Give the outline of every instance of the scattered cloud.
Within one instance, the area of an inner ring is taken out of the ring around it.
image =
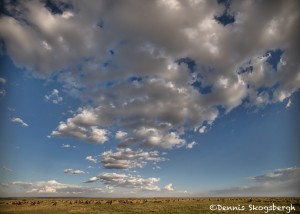
[[[132,11],[139,11],[144,5],[128,2],[109,5],[103,2],[101,7],[92,7],[96,2],[89,2],[92,12],[81,2],[71,3],[81,12],[79,20],[75,10],[65,11],[61,14],[53,14],[42,4],[38,2],[17,3],[16,7],[29,10],[22,18],[33,24],[24,26],[17,18],[5,17],[1,20],[3,27],[2,35],[7,45],[8,52],[19,64],[29,68],[38,68],[32,72],[41,76],[55,75],[72,96],[91,101],[91,107],[85,107],[66,122],[61,122],[57,129],[52,132],[52,136],[67,136],[94,143],[103,143],[107,141],[107,129],[116,124],[121,130],[116,135],[117,139],[122,135],[120,146],[130,147],[135,145],[167,149],[176,148],[185,145],[179,130],[182,126],[188,131],[200,126],[200,134],[205,132],[204,124],[212,124],[222,113],[221,108],[227,113],[241,105],[259,107],[270,103],[281,102],[289,97],[299,89],[300,81],[297,45],[297,20],[292,18],[298,14],[296,1],[285,3],[276,2],[272,7],[266,8],[262,2],[232,2],[231,6],[234,22],[226,26],[214,18],[223,12],[223,8],[214,1],[210,2],[202,1],[196,2],[192,1],[185,3],[178,3],[175,8],[162,3],[154,2],[147,3],[148,10],[142,16]],[[40,20],[51,20],[52,26],[51,35]],[[26,47],[22,44],[32,44],[32,56],[25,55]],[[153,24],[148,18],[154,15],[163,22]],[[277,52],[281,54],[277,63],[270,64]],[[103,21],[96,18],[91,14],[103,14]],[[41,60],[37,61],[35,55],[41,52]],[[16,31],[25,36],[21,38],[15,36]],[[133,26],[134,32],[122,26]],[[80,68],[86,70],[83,76]],[[85,120],[83,116],[93,116]],[[58,64],[56,57],[62,59]],[[30,26],[39,29],[39,33]],[[81,60],[89,56],[90,60]],[[66,72],[57,73],[58,69]],[[122,132],[129,133],[123,137]],[[51,36],[59,34],[59,38]],[[254,17],[260,17],[258,22]],[[133,14],[134,18],[126,14]],[[41,44],[35,43],[42,40]],[[183,21],[180,17],[185,17]]]
[[[291,167],[289,168],[277,169],[273,171],[260,175],[249,178],[251,182],[243,186],[238,187],[234,187],[226,189],[212,191],[210,194],[214,195],[235,196],[284,196],[293,197],[291,196],[299,197],[299,193],[298,188],[300,184],[300,167]]]
[[[23,127],[27,127],[30,126],[26,123],[20,118],[12,118],[12,120],[10,121],[21,124]]]
[[[57,104],[63,101],[63,97],[59,96],[59,91],[57,89],[53,89],[51,93],[49,95],[45,95],[45,97],[44,97],[46,101],[50,101],[54,104]]]
[[[0,96],[4,96],[6,94],[6,90],[2,89],[0,89]]]
[[[162,169],[161,168],[161,167],[157,165],[153,165],[155,166],[151,169],[156,170]]]
[[[141,177],[137,176],[123,174],[113,173],[102,173],[95,177],[90,178],[86,183],[89,183],[98,181],[98,180],[104,184],[113,187],[118,187],[134,189],[138,190],[159,191],[160,189],[157,185],[157,183],[161,180],[158,178],[149,178],[145,179]]]
[[[68,184],[64,184],[60,183],[55,180],[51,180],[49,181],[27,182],[19,182],[21,181],[2,183],[0,184],[3,189],[8,189],[13,190],[18,192],[18,195],[22,195],[24,196],[28,195],[43,196],[61,196],[84,195],[90,195],[102,193],[106,191],[101,188],[93,187],[87,187],[78,185]]]
[[[174,190],[172,186],[172,183],[168,184],[164,187],[165,190],[172,191]]]
[[[206,126],[202,126],[199,130],[199,134],[200,133],[202,134],[206,132],[207,128]]]
[[[146,127],[140,127],[136,129],[135,129],[130,137],[127,138],[122,141],[119,145],[121,147],[127,147],[133,145],[138,144],[141,146],[139,147],[154,148],[169,149],[183,147],[186,143],[186,141],[180,137],[180,135],[176,132],[171,132],[169,133],[164,130],[158,129],[160,128]]]
[[[88,161],[95,163],[97,162],[97,159],[92,157],[93,156],[87,156],[85,159]]]
[[[0,89],[0,96],[4,96],[6,94],[6,90],[1,88]],[[0,77],[0,84],[3,85],[6,83],[6,79]]]
[[[135,149],[135,150],[128,148],[124,149],[122,148],[118,148],[116,152],[110,151],[103,152],[101,156],[102,156],[101,162],[106,169],[123,169],[138,168],[142,168],[150,161],[155,163],[167,160],[167,159],[163,157],[159,157],[159,152],[157,151],[144,151],[140,149]]]
[[[292,100],[290,99],[289,99],[286,105],[286,108],[289,108],[292,104]]]
[[[194,141],[186,145],[187,150],[188,149],[192,149],[197,143]]]
[[[91,112],[87,110],[82,110],[80,113],[73,118],[69,118],[66,122],[60,122],[60,124],[56,130],[51,133],[51,136],[62,137],[72,137],[77,138],[84,141],[93,143],[97,144],[101,144],[105,143],[108,139],[107,135],[108,131],[104,129],[98,128],[96,124],[96,116]]]
[[[115,137],[119,140],[117,150],[103,152],[101,162],[107,167],[129,169],[135,167],[142,167],[149,161],[146,157],[138,155],[148,149],[154,152],[158,149],[193,148],[193,142],[189,144],[182,138],[186,132],[200,127],[199,133],[206,133],[206,124],[212,125],[216,119],[240,106],[258,108],[269,104],[287,101],[287,108],[291,105],[291,96],[300,89],[299,34],[299,4],[297,0],[272,2],[272,7],[264,1],[231,1],[232,23],[223,24],[218,17],[225,9],[215,1],[160,1],[134,2],[125,0],[121,2],[90,1],[88,5],[82,1],[70,2],[68,9],[58,7],[63,13],[54,13],[42,1],[20,1],[12,5],[7,3],[3,6],[11,16],[3,15],[0,19],[0,36],[5,44],[6,54],[11,57],[15,64],[31,72],[34,77],[46,79],[51,76],[60,83],[65,92],[85,103],[74,115],[61,122],[50,135],[54,137],[70,137],[99,145],[108,142],[111,127],[119,127]],[[147,186],[148,180],[123,174],[103,173],[95,178],[101,181],[116,186]],[[269,182],[279,190],[279,185],[289,185],[282,181],[261,182],[256,178],[253,185],[246,188],[249,193],[256,188],[271,190],[268,186]],[[58,90],[54,89],[45,99],[58,103],[62,101]],[[21,118],[13,118],[12,122],[28,126]],[[49,188],[43,190],[51,192],[58,186],[48,184]],[[86,160],[96,163],[96,159],[89,155]],[[157,189],[155,178],[149,188]],[[149,157],[157,158],[148,151]],[[139,147],[140,151],[132,150]]]
[[[64,173],[75,174],[85,174],[85,172],[81,170],[67,169],[66,170],[65,168]]]
[[[126,132],[121,131],[117,131],[115,135],[115,138],[120,139],[124,138],[127,134]]]
[[[62,146],[60,147],[65,148],[76,148],[76,146],[72,146],[69,144],[62,144]]]
[[[0,78],[0,84],[5,84],[6,83],[6,79],[5,79],[1,77]]]
[[[4,166],[1,168],[5,171],[9,172],[13,172],[13,170],[8,167]]]

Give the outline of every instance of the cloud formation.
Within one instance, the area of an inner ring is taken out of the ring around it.
[[[92,157],[93,156],[87,156],[85,159],[88,161],[95,163],[97,162],[97,159]]]
[[[192,149],[197,143],[194,141],[186,145],[187,150],[188,149]]]
[[[123,169],[138,168],[142,168],[150,161],[155,163],[159,162],[164,161],[167,159],[163,157],[159,157],[159,152],[157,151],[149,151],[151,152],[144,151],[140,149],[136,150],[133,150],[129,148],[125,149],[121,148],[114,152],[110,150],[102,153],[101,158],[102,156],[101,162],[106,169]]]
[[[284,168],[275,170],[261,175],[255,176],[250,178],[252,182],[247,185],[220,190],[216,190],[209,193],[213,195],[236,196],[279,196],[286,197],[284,196],[293,197],[291,196],[299,197],[299,193],[300,177],[300,167],[291,167],[289,168]]]
[[[257,108],[289,99],[300,87],[299,38],[299,0],[283,1],[230,1],[230,22],[224,23],[221,18],[225,10],[224,5],[215,1],[160,1],[134,2],[125,0],[120,2],[102,1],[91,1],[87,4],[81,1],[72,1],[62,5],[54,1],[55,9],[42,1],[24,1],[13,4],[5,3],[3,7],[8,11],[0,19],[1,32],[0,36],[4,41],[7,53],[13,60],[17,66],[24,67],[36,77],[43,78],[55,78],[62,86],[66,92],[80,100],[83,106],[74,115],[65,121],[61,121],[57,128],[50,134],[54,137],[70,137],[91,143],[102,144],[109,141],[109,132],[118,139],[118,149],[169,149],[194,146],[187,143],[183,136],[186,130],[197,130],[202,134],[221,114],[228,113],[238,106]],[[125,169],[144,165],[130,157],[118,160],[112,158],[118,152],[106,151],[113,162]],[[105,168],[113,163],[104,160]],[[113,127],[118,127],[119,132],[114,133]]]
[[[57,196],[63,196],[82,195],[86,195],[105,192],[105,190],[100,188],[94,187],[88,187],[77,185],[60,183],[55,180],[51,180],[49,181],[27,182],[18,182],[20,181],[3,183],[0,184],[3,189],[4,190],[8,188],[12,189],[18,192],[19,194],[23,195],[48,196],[46,195]]]
[[[65,168],[64,173],[75,174],[85,174],[85,172],[81,170],[67,169],[66,170]]]
[[[169,184],[167,184],[164,188],[165,190],[172,191],[174,190],[171,183]]]
[[[0,78],[0,84],[5,84],[6,83],[6,79],[5,79],[1,77]]]
[[[147,179],[136,176],[123,174],[113,173],[102,173],[95,177],[91,177],[86,183],[90,183],[98,181],[98,180],[102,182],[103,184],[114,187],[118,187],[134,189],[138,190],[159,191],[160,189],[157,185],[157,183],[161,180],[158,178],[147,178]]]
[[[76,148],[76,146],[72,146],[69,144],[62,144],[62,146],[60,147],[65,148]]]
[[[115,138],[120,139],[124,138],[127,134],[126,132],[121,131],[117,131],[115,135]]]
[[[12,122],[21,124],[23,127],[27,127],[30,126],[26,123],[20,118],[12,118],[11,122],[12,120]]]
[[[84,141],[93,143],[97,144],[101,144],[105,143],[108,139],[107,135],[108,131],[104,129],[98,128],[97,124],[96,123],[96,116],[91,112],[87,110],[82,110],[80,113],[73,118],[69,118],[66,122],[60,122],[60,124],[57,129],[51,133],[51,136],[60,137],[65,137],[65,136],[77,138]]]
[[[46,101],[50,101],[54,104],[57,104],[63,101],[63,96],[62,98],[59,94],[59,91],[57,89],[53,89],[51,93],[49,95],[45,95],[45,99]]]
[[[9,172],[13,172],[14,171],[10,168],[5,166],[2,166],[2,169],[5,171]]]

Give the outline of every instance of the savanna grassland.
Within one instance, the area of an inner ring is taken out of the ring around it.
[[[247,197],[237,198],[132,198],[124,199],[82,198],[5,198],[0,199],[0,214],[13,213],[49,214],[70,213],[99,213],[103,214],[112,213],[164,213],[228,213],[273,213],[300,213],[300,198],[279,198],[261,197],[251,198]],[[272,210],[276,206],[276,211]],[[294,207],[291,211],[288,209]]]

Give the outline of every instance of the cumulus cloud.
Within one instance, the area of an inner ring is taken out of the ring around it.
[[[174,190],[171,183],[169,184],[167,184],[164,188],[165,190],[172,191]]]
[[[20,118],[12,118],[12,120],[10,121],[21,124],[23,127],[27,127],[30,126],[26,123]]]
[[[275,170],[261,175],[255,176],[250,178],[251,182],[243,186],[238,187],[234,187],[226,189],[212,191],[210,194],[214,195],[235,196],[287,196],[291,197],[292,196],[299,197],[300,174],[300,167],[291,167],[289,168],[284,168]]]
[[[199,133],[203,133],[202,134],[206,132],[207,127],[206,126],[202,126],[199,130]]]
[[[192,149],[197,143],[194,141],[186,145],[187,150],[188,149]]]
[[[63,97],[59,96],[59,91],[57,89],[53,89],[51,93],[49,95],[45,95],[45,97],[44,97],[46,101],[50,101],[54,104],[57,104],[63,101]]]
[[[57,129],[51,133],[51,136],[70,137],[72,137],[80,139],[84,141],[98,144],[102,144],[108,140],[107,133],[108,135],[108,131],[104,129],[98,128],[96,124],[96,119],[94,119],[98,116],[93,115],[93,113],[87,110],[82,110],[80,113],[73,118],[69,118],[66,122],[60,122],[60,124]]]
[[[115,135],[115,138],[120,139],[124,138],[127,134],[126,132],[121,131],[117,131]]]
[[[100,144],[108,141],[108,130],[113,126],[128,134],[119,139],[117,132],[115,136],[119,141],[118,148],[131,148],[170,149],[183,147],[188,145],[183,137],[186,130],[193,130],[200,127],[199,132],[204,134],[206,125],[212,125],[219,116],[241,105],[256,108],[289,99],[300,88],[299,38],[299,0],[267,2],[263,1],[231,1],[230,7],[231,23],[224,23],[220,18],[224,12],[224,5],[214,1],[160,1],[134,2],[125,0],[120,2],[99,1],[91,1],[87,4],[81,1],[68,2],[65,7],[53,2],[60,12],[54,14],[50,6],[40,1],[24,1],[13,4],[5,3],[3,7],[7,10],[7,15],[0,16],[1,35],[5,44],[7,54],[11,57],[17,66],[24,67],[36,77],[43,78],[53,77],[59,81],[66,92],[82,101],[82,106],[75,115],[60,123],[51,135],[77,138],[84,141]]]
[[[98,181],[98,180],[104,184],[113,187],[120,187],[134,189],[138,190],[159,191],[160,189],[157,185],[157,183],[161,180],[158,178],[147,178],[147,179],[137,176],[123,174],[113,173],[102,173],[97,176],[91,178],[85,183],[89,183]]]
[[[88,161],[95,163],[97,162],[97,159],[92,157],[93,156],[87,156],[85,159]]]
[[[65,168],[64,173],[75,174],[85,174],[85,172],[81,170],[67,169],[66,170]]]
[[[139,168],[143,168],[147,163],[147,162],[151,161],[155,163],[159,162],[164,161],[167,159],[163,157],[159,157],[159,152],[157,151],[144,151],[140,149],[138,149],[134,150],[129,148],[124,149],[122,148],[118,148],[116,152],[110,151],[103,152],[101,156],[102,156],[101,162],[106,169],[122,169]]]
[[[1,185],[4,189],[8,189],[16,191],[23,195],[30,195],[41,196],[46,195],[59,196],[86,195],[99,193],[106,192],[103,189],[95,187],[88,187],[77,185],[60,183],[55,180],[51,180],[49,181],[27,182],[23,182],[19,181],[13,182],[1,183]]]

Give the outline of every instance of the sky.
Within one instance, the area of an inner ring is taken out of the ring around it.
[[[299,196],[300,177],[299,138],[300,79],[299,42],[300,25],[299,0],[260,1],[200,0],[123,1],[37,0],[22,1],[6,0],[0,6],[0,152],[0,197],[40,197],[49,196],[70,197],[186,197],[233,196]]]

